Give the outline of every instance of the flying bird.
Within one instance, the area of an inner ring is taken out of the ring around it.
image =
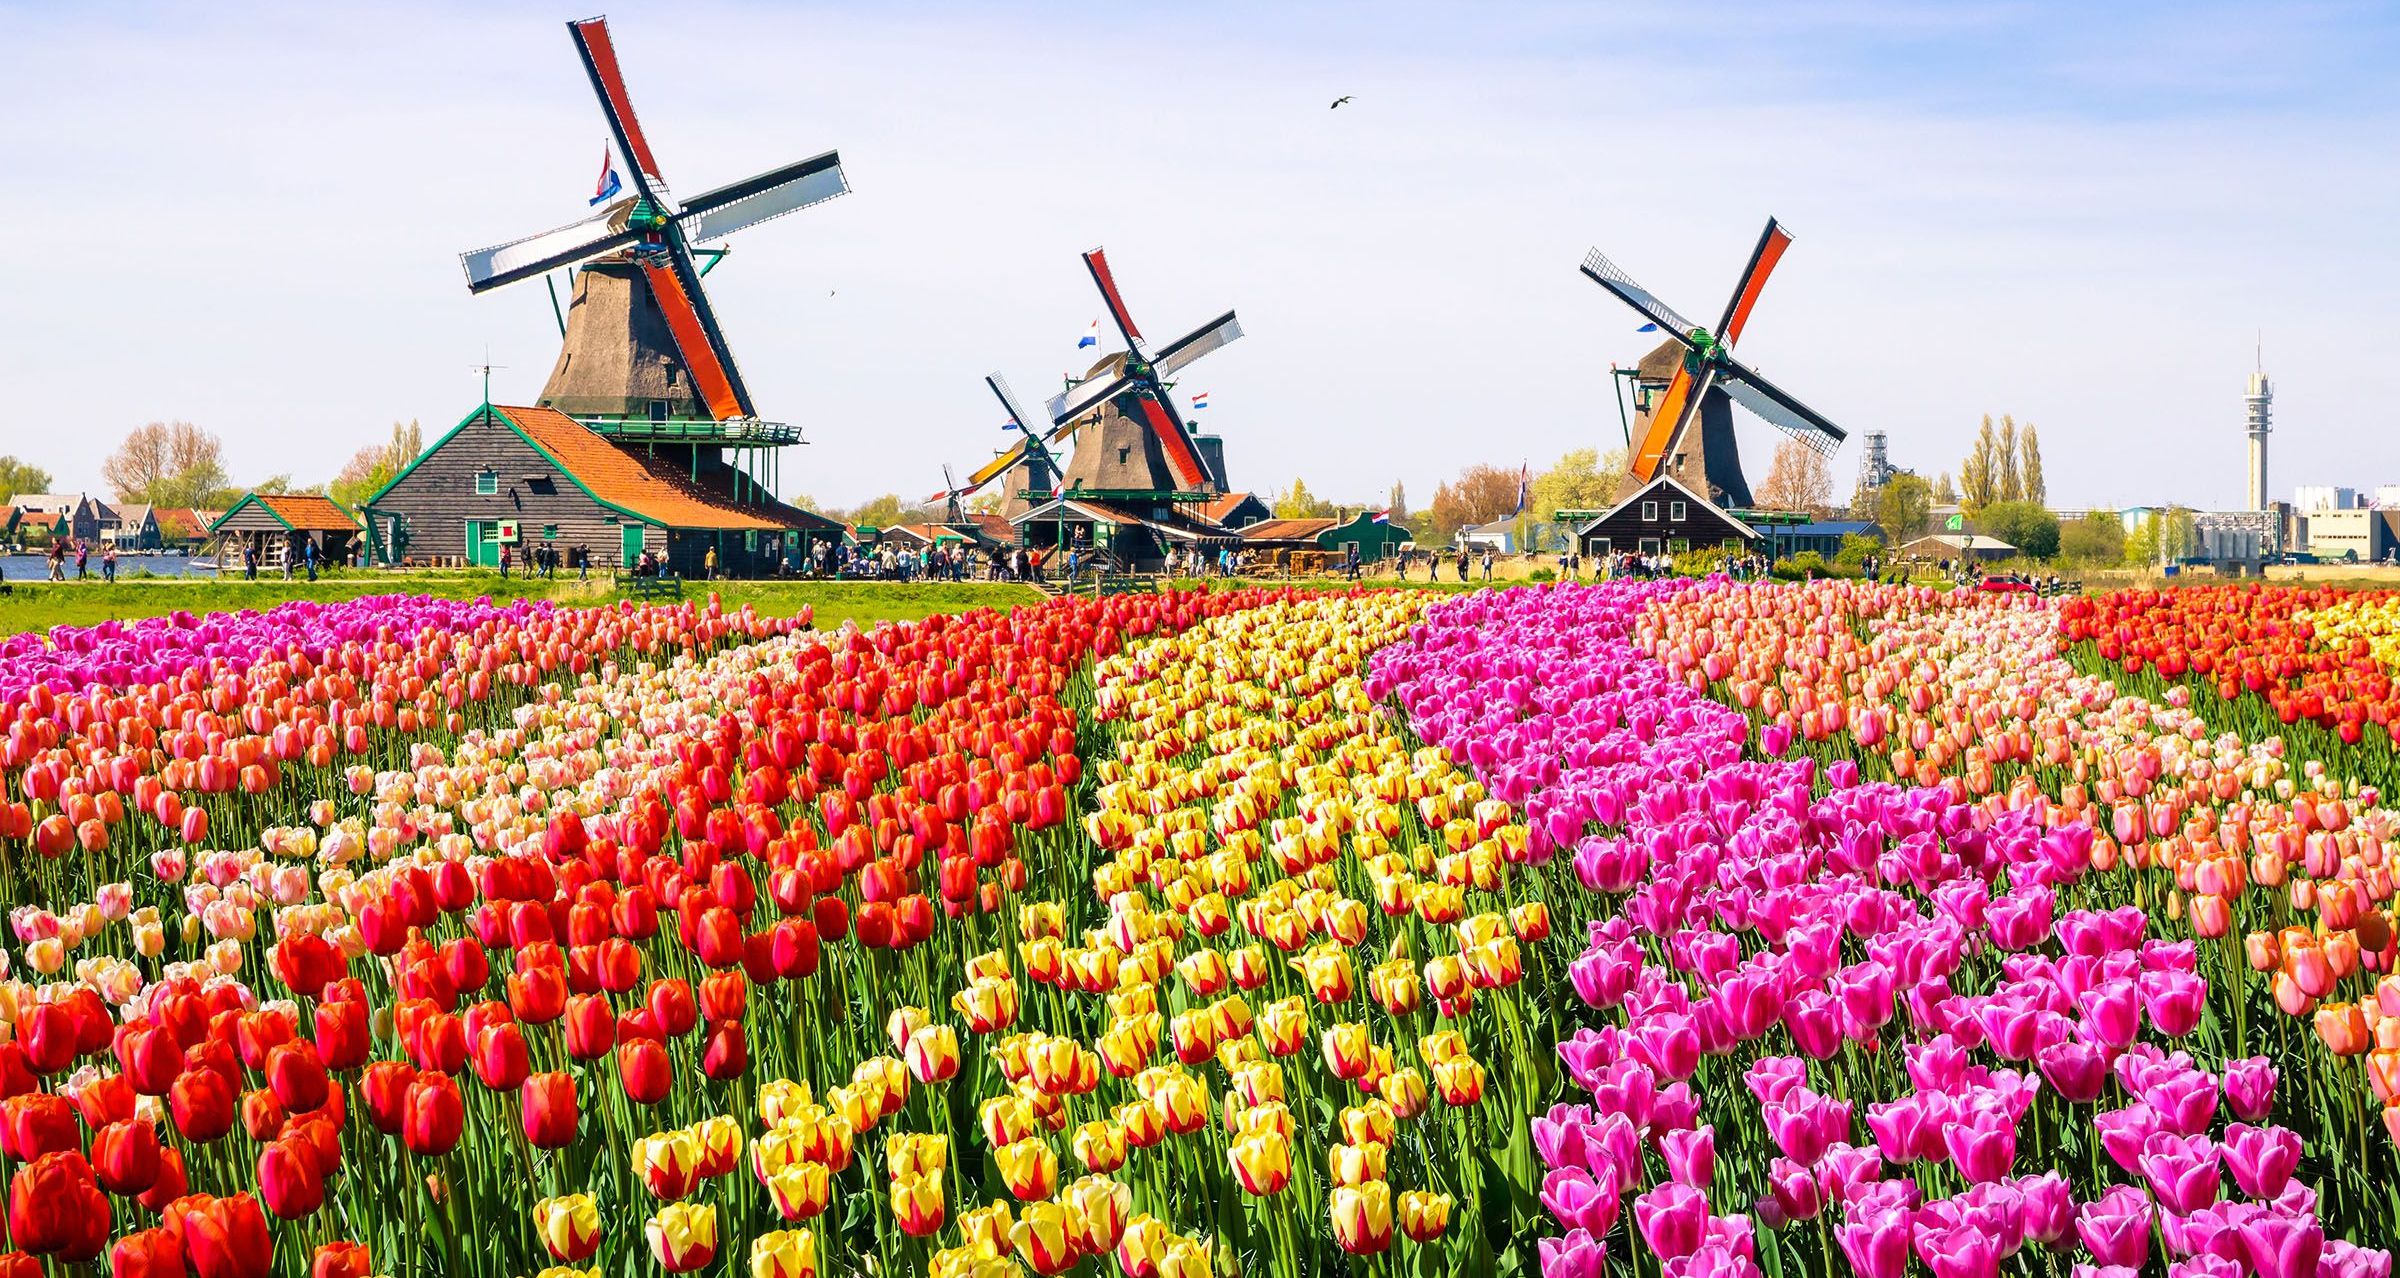
[[[1353,95],[1343,95],[1332,102],[1330,109],[1338,109],[1340,106],[1353,100]]]

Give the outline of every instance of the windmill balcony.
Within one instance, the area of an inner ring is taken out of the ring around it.
[[[578,419],[594,432],[610,439],[628,441],[711,443],[745,447],[776,447],[805,443],[800,427],[788,423],[743,419],[723,421],[675,418],[659,420],[642,417],[590,417]]]

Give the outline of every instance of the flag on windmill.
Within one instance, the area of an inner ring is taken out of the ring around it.
[[[604,143],[603,168],[597,183],[595,194],[587,203],[595,206],[615,197],[622,190],[622,181],[615,167],[613,150]]]
[[[1202,391],[1193,395],[1191,402],[1192,406],[1195,411],[1206,409],[1208,405],[1208,392]]]
[[[1096,317],[1087,331],[1078,341],[1078,349],[1099,346],[1099,323]]]
[[[1530,495],[1530,476],[1529,465],[1521,463],[1520,474],[1517,487],[1515,514],[1521,514],[1527,506]]]

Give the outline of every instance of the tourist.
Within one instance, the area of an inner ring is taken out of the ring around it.
[[[1482,579],[1487,582],[1492,580],[1494,564],[1494,553],[1487,547],[1482,555]]]
[[[258,576],[258,555],[256,543],[245,538],[242,549],[243,560],[246,578],[255,582]]]
[[[715,577],[717,564],[717,552],[715,546],[711,545],[705,553],[703,562],[704,572],[704,580],[714,581]]]
[[[573,561],[577,570],[579,580],[587,580],[590,561],[590,553],[588,545],[580,544],[572,551]]]
[[[106,583],[113,584],[116,580],[116,550],[113,542],[103,550],[103,578]]]
[[[1469,581],[1469,557],[1465,549],[1461,548],[1457,553],[1456,573],[1458,581],[1462,583]]]
[[[50,581],[64,582],[64,558],[66,551],[65,542],[53,541],[49,550]]]
[[[307,581],[314,583],[317,579],[318,573],[318,545],[313,539],[304,544],[304,557]]]
[[[88,579],[88,562],[90,550],[88,542],[78,542],[76,548],[76,576],[78,580]]]
[[[512,563],[512,547],[503,543],[499,548],[498,563],[500,574],[504,580],[509,579]]]

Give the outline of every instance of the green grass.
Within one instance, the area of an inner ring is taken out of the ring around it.
[[[336,602],[371,594],[404,593],[463,600],[487,596],[501,602],[524,598],[549,598],[568,605],[606,605],[620,598],[603,577],[581,582],[565,576],[553,580],[501,579],[496,572],[351,573],[318,581],[186,579],[123,579],[111,586],[94,579],[62,584],[11,582],[12,592],[0,598],[0,635],[47,629],[60,625],[87,626],[107,619],[134,620],[183,610],[203,612],[269,608],[296,599]],[[789,616],[812,604],[816,626],[829,629],[853,620],[863,627],[887,620],[907,620],[987,606],[1005,608],[1041,598],[1031,587],[999,583],[934,583],[741,581],[686,584],[687,598],[703,598],[713,588],[730,608],[750,604],[766,615]]]

